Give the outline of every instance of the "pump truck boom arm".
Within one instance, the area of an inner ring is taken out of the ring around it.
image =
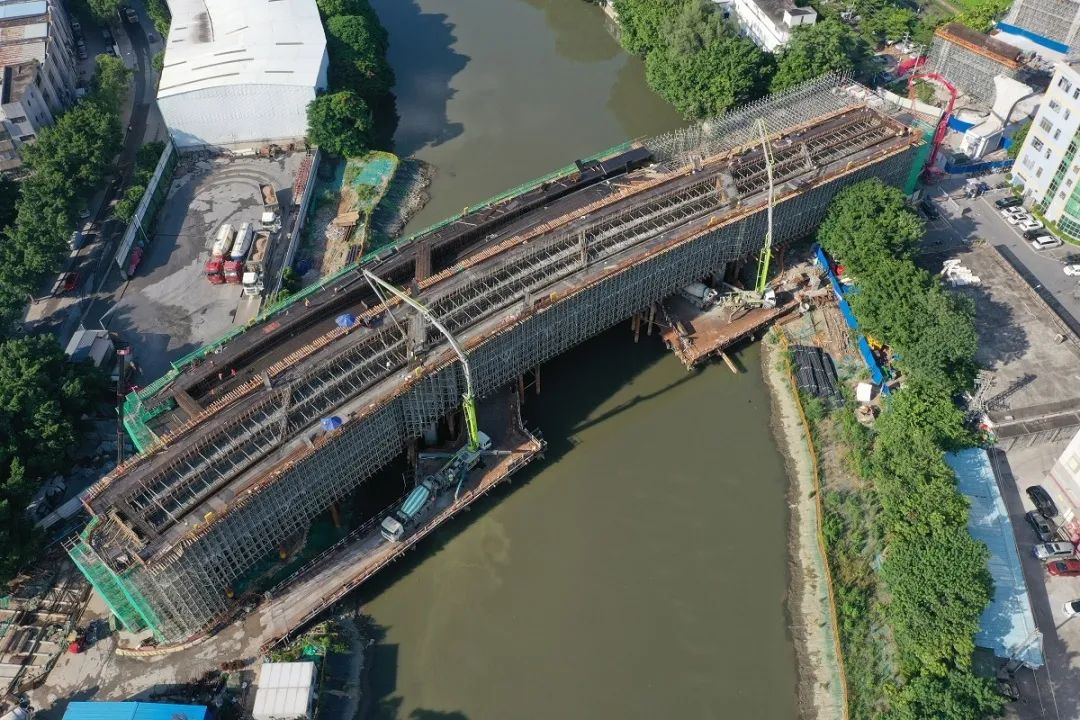
[[[461,361],[466,381],[466,390],[463,396],[463,409],[468,435],[468,446],[471,452],[480,448],[479,431],[476,414],[476,404],[471,371],[466,354],[457,341],[445,326],[423,305],[397,288],[365,269],[363,273],[368,280],[378,285],[420,313],[431,322],[433,326],[443,334]]]
[[[766,127],[763,119],[759,119],[757,123],[761,139],[766,168],[768,188],[767,229],[764,246],[759,257],[758,269],[755,290],[759,297],[763,296],[767,286],[769,267],[771,261],[773,226],[774,186],[772,157],[766,134]]]

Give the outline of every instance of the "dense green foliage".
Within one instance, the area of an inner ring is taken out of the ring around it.
[[[965,0],[959,3],[964,9],[957,20],[967,26],[980,32],[989,32],[994,26],[995,22],[1003,17],[1011,4],[1011,0]]]
[[[348,91],[344,91],[321,96],[311,103],[308,109],[309,139],[332,154],[344,157],[357,157],[367,150],[371,125],[371,112],[364,100],[355,93]]]
[[[5,232],[5,230],[15,221],[16,203],[19,196],[20,188],[19,184],[14,180],[0,174],[0,236]]]
[[[44,478],[66,467],[76,443],[79,418],[91,409],[93,400],[102,390],[101,375],[89,366],[71,364],[52,335],[8,340],[0,344],[0,584],[9,579],[38,549],[36,534],[25,513],[26,506]]]
[[[787,46],[779,53],[776,72],[772,78],[770,88],[772,92],[785,90],[828,71],[854,71],[866,54],[866,43],[838,20],[827,19],[822,22],[809,26],[802,26],[795,29]]]
[[[650,52],[665,47],[661,35],[661,31],[668,19],[674,15],[679,7],[685,4],[684,0],[614,0],[614,8],[619,19],[620,33],[620,42],[630,52],[646,58]]]
[[[161,36],[163,40],[168,36],[171,20],[171,15],[165,0],[146,0],[146,8],[148,15],[152,21],[156,30]]]
[[[67,242],[78,212],[104,177],[122,142],[118,107],[124,96],[128,74],[114,57],[98,56],[98,75],[93,92],[39,133],[36,142],[24,148],[23,157],[29,173],[21,185],[21,194],[15,204],[14,225],[0,232],[0,335],[4,335],[7,326],[47,273],[56,269],[68,248]]]
[[[388,38],[376,15],[366,0],[319,0],[318,5],[323,18],[330,61],[328,79],[331,93],[317,98],[308,106],[308,139],[333,154],[348,157],[361,155],[370,148],[373,132],[373,110],[387,103],[395,78],[387,60]]]
[[[107,23],[117,16],[117,12],[121,4],[120,0],[86,0],[86,3],[92,15],[98,22]]]
[[[1031,121],[1029,120],[1020,127],[1012,136],[1012,142],[1007,151],[1008,158],[1016,160],[1022,148],[1031,127]]]
[[[134,171],[130,184],[117,201],[113,210],[113,214],[124,223],[128,223],[134,215],[164,149],[164,142],[156,141],[147,144],[140,148],[137,154]]]
[[[969,387],[973,376],[976,343],[972,307],[944,289],[935,278],[915,266],[910,255],[923,229],[918,219],[905,205],[903,195],[874,179],[848,188],[836,196],[817,238],[859,283],[851,305],[867,333],[890,345],[906,383],[891,399],[872,432],[853,443],[854,464],[874,492],[864,494],[876,507],[872,534],[883,539],[879,576],[883,592],[865,591],[872,603],[852,606],[854,612],[873,614],[879,610],[895,644],[896,679],[876,689],[876,698],[860,697],[853,703],[862,710],[853,717],[980,719],[997,713],[1003,703],[988,681],[976,676],[971,667],[979,616],[991,597],[987,550],[967,533],[968,504],[955,487],[955,477],[943,453],[973,443],[953,398]],[[838,529],[827,530],[831,546],[842,547],[845,540]],[[861,688],[861,692],[875,694],[875,688]]]

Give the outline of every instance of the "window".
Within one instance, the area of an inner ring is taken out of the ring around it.
[[[1061,87],[1067,94],[1071,89],[1071,84],[1065,77],[1059,78],[1058,86]]]
[[[1071,186],[1073,183],[1072,179],[1067,179],[1065,182],[1066,187],[1071,187]]]
[[[1055,100],[1050,100],[1049,105],[1050,110],[1057,112],[1061,109],[1060,103]]]
[[[16,124],[22,123],[26,121],[26,116],[19,116],[17,117],[13,117],[9,118],[9,122]]]
[[[1080,99],[1080,86],[1073,91],[1073,99]]]
[[[1053,137],[1055,141],[1060,139],[1061,133],[1061,131],[1062,130],[1058,129],[1054,131]]]
[[[1040,120],[1039,126],[1042,130],[1048,133],[1052,130],[1053,126],[1051,122],[1045,117]]]
[[[1037,137],[1032,139],[1032,143],[1031,144],[1034,150],[1040,151],[1044,148],[1044,143]]]
[[[1067,121],[1070,117],[1070,112],[1068,109],[1064,109],[1063,118]]]
[[[1063,199],[1066,197],[1066,193],[1063,191],[1058,194],[1059,199]]]
[[[1034,159],[1030,156],[1025,156],[1021,162],[1024,167],[1030,169],[1034,166]]]
[[[1049,160],[1051,157],[1052,152],[1051,148],[1047,147],[1045,151],[1044,157]]]
[[[1041,177],[1041,176],[1043,172],[1043,168],[1041,167],[1036,170],[1035,177],[1037,178]]]
[[[35,139],[35,135],[33,134],[27,134],[29,135],[24,135],[19,138],[21,142],[29,142]]]

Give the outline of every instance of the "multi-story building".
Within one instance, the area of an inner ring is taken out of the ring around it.
[[[814,25],[818,15],[812,7],[796,7],[792,0],[734,0],[733,7],[739,25],[742,31],[760,47],[769,52],[775,52],[788,43],[795,27],[802,25]]]
[[[33,140],[40,129],[52,123],[56,115],[71,105],[75,100],[78,77],[73,35],[67,15],[57,0],[0,0],[0,132],[0,164],[10,164],[12,151]],[[8,142],[14,147],[5,149]]]
[[[1025,195],[1033,200],[1043,211],[1047,219],[1056,223],[1061,231],[1075,239],[1080,240],[1080,160],[1077,156],[1077,149],[1080,142],[1080,73],[1075,66],[1059,62],[1041,106],[1033,121],[1013,168],[1013,177],[1023,186]]]

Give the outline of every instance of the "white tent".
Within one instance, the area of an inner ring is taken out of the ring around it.
[[[315,687],[315,664],[311,662],[291,662],[289,663],[263,663],[260,669],[253,712],[253,720],[296,720],[300,718],[311,718]]]

